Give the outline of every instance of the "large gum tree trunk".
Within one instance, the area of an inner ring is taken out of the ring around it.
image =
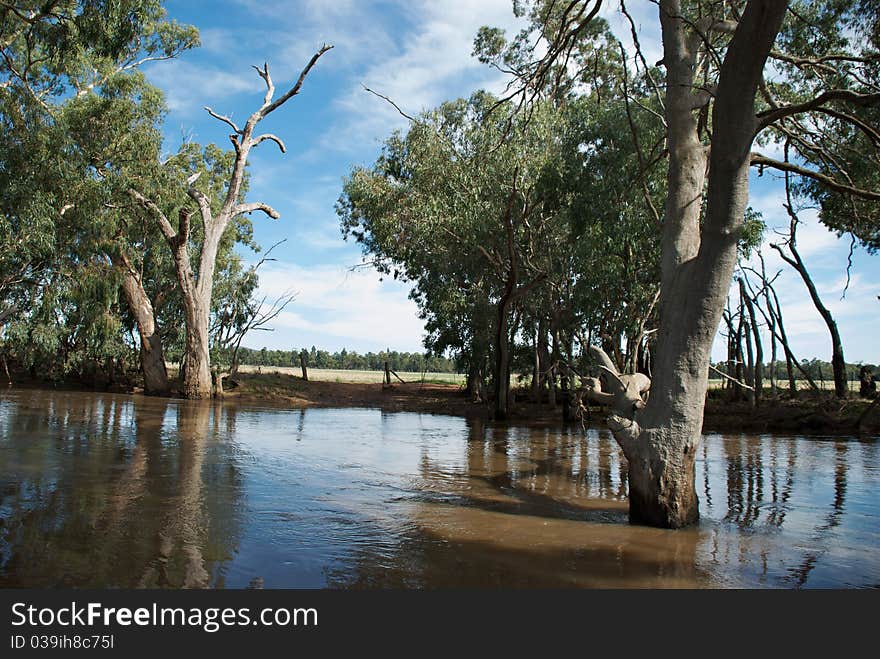
[[[226,224],[210,226],[206,229],[200,261],[200,272],[197,281],[193,276],[188,258],[177,259],[178,278],[182,285],[183,299],[187,329],[186,346],[187,368],[184,375],[183,392],[185,397],[191,399],[200,399],[212,397],[213,392],[210,356],[210,341],[209,330],[211,295],[213,287],[214,266],[219,248],[220,238]]]
[[[212,381],[210,369],[209,339],[208,330],[209,315],[207,306],[198,297],[184,302],[187,328],[186,343],[187,368],[184,375],[183,386],[183,393],[186,398],[193,399],[199,399],[211,397],[212,393]]]
[[[699,514],[694,475],[694,461],[701,434],[710,355],[736,262],[736,247],[748,198],[748,174],[751,147],[756,127],[754,100],[766,58],[778,32],[788,2],[781,0],[749,1],[724,57],[715,98],[706,215],[701,231],[699,221],[707,150],[699,144],[695,111],[700,105],[699,92],[695,92],[696,51],[702,44],[701,36],[690,31],[678,0],[665,0],[660,3],[665,65],[667,70],[667,113],[669,155],[668,192],[664,222],[660,324],[651,394],[647,406],[639,411],[621,395],[608,422],[629,462],[630,522],[677,529],[697,522]]]
[[[135,320],[141,344],[140,357],[144,380],[144,391],[150,395],[160,395],[168,393],[170,387],[161,339],[159,335],[152,304],[138,277],[121,261],[114,259],[114,264],[123,271],[123,291],[129,309]]]

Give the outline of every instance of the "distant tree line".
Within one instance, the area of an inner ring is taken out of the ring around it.
[[[431,372],[450,373],[457,372],[456,363],[452,359],[419,353],[400,352],[388,349],[377,353],[369,352],[363,354],[345,349],[332,353],[313,346],[309,349],[295,350],[269,350],[264,347],[260,350],[243,347],[239,348],[239,363],[247,365],[275,367],[299,367],[301,351],[307,352],[308,367],[323,369],[362,370],[383,370],[386,360],[392,370],[400,372]]]
[[[800,362],[800,366],[816,381],[832,381],[833,375],[832,364],[827,361],[814,358],[809,360],[805,359]],[[770,379],[771,374],[779,381],[784,381],[787,377],[787,369],[785,361],[778,360],[772,364],[767,362],[763,366],[763,373],[766,379]],[[880,373],[880,369],[876,365],[870,364],[856,364],[846,363],[846,369],[847,381],[859,381],[860,370],[865,366],[873,373]],[[717,371],[726,375],[733,375],[733,372],[729,372],[728,363],[723,361],[712,365]],[[709,377],[720,377],[717,373]]]

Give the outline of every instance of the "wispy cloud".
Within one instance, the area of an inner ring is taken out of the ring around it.
[[[523,23],[512,15],[510,0],[464,0],[437,2],[430,0],[234,0],[221,12],[201,12],[202,48],[175,61],[158,63],[148,69],[149,78],[166,92],[172,112],[168,132],[181,130],[202,142],[214,141],[227,146],[225,128],[202,112],[204,104],[241,120],[261,102],[264,85],[249,65],[268,61],[279,90],[292,80],[323,41],[336,45],[322,60],[295,106],[272,115],[262,128],[282,135],[290,151],[283,157],[270,144],[252,153],[249,197],[269,202],[283,214],[281,223],[255,222],[256,239],[266,245],[286,236],[289,241],[274,253],[281,261],[267,265],[261,275],[263,291],[276,293],[293,286],[301,296],[278,320],[276,332],[251,337],[280,347],[314,343],[323,347],[393,347],[418,351],[424,329],[404,285],[380,281],[374,272],[348,273],[339,261],[357,261],[356,248],[341,242],[333,206],[340,191],[340,180],[354,163],[371,163],[389,132],[408,123],[390,104],[362,90],[362,83],[397,101],[410,115],[481,88],[501,91],[505,78],[470,57],[473,38],[481,24],[501,26],[512,36]],[[872,331],[880,320],[878,260],[857,250],[853,280],[845,300],[840,300],[849,244],[819,224],[815,211],[803,210],[797,245],[829,306],[840,320],[849,359],[876,360]],[[798,355],[810,357],[828,353],[827,332],[796,273],[765,246],[768,269],[784,271],[778,283],[790,335]],[[769,226],[768,241],[782,241],[772,230],[787,231],[781,181],[770,171],[752,177],[752,205],[763,213]],[[662,53],[655,2],[632,2],[628,5],[640,30],[641,43],[648,63],[659,61]],[[632,54],[629,26],[614,3],[604,3],[603,14]]]
[[[148,75],[153,83],[165,91],[167,104],[172,112],[189,115],[202,111],[204,105],[215,105],[226,98],[245,92],[257,94],[264,88],[261,80],[251,71],[236,72],[211,66],[200,65],[184,60],[176,60],[169,62],[163,62],[148,68]]]
[[[341,116],[339,122],[321,139],[321,148],[351,153],[366,146],[375,148],[376,142],[388,136],[394,129],[403,127],[408,123],[389,103],[364,91],[363,84],[390,98],[410,115],[415,115],[448,99],[466,95],[477,89],[484,88],[497,92],[503,87],[505,80],[502,75],[480,63],[470,55],[474,36],[481,25],[499,26],[513,32],[521,23],[512,15],[510,2],[506,0],[473,0],[450,3],[422,2],[409,3],[406,9],[414,28],[401,38],[371,52],[366,66],[354,72],[349,85],[335,105]]]
[[[408,297],[409,287],[398,282],[387,281],[381,282],[375,272],[367,270],[352,271],[341,265],[324,265],[316,267],[306,267],[290,262],[270,263],[260,274],[260,292],[274,298],[289,290],[297,291],[296,301],[272,324],[283,331],[284,342],[299,346],[315,343],[330,349],[367,345],[379,349],[390,346],[403,350],[418,351],[422,349],[423,324],[417,317],[417,307]],[[251,339],[264,340],[262,335]]]

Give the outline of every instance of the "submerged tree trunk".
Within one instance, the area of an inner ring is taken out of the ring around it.
[[[676,528],[694,523],[700,518],[695,487],[694,462],[701,433],[711,351],[736,262],[737,243],[747,203],[750,151],[756,128],[754,100],[766,60],[782,21],[788,3],[782,0],[750,1],[745,7],[722,63],[713,111],[712,138],[705,223],[700,228],[700,213],[708,150],[700,142],[697,109],[709,102],[696,91],[697,53],[705,37],[688,27],[679,0],[660,0],[660,12],[667,77],[666,111],[669,159],[668,184],[662,243],[662,290],[660,304],[660,322],[651,395],[647,406],[640,410],[637,402],[621,394],[608,423],[629,462],[630,522]]]
[[[140,350],[141,367],[144,377],[144,392],[151,395],[161,395],[169,393],[170,387],[161,339],[159,335],[152,303],[143,287],[140,279],[130,267],[126,259],[117,257],[112,259],[114,263],[123,273],[123,281],[122,286],[127,305],[135,320],[141,345]]]

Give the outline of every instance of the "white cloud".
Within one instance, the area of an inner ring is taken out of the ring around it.
[[[324,137],[322,148],[346,152],[372,144],[387,137],[393,129],[405,126],[407,122],[389,103],[364,91],[362,84],[390,98],[408,114],[415,115],[448,99],[467,95],[481,87],[497,92],[503,88],[504,77],[471,57],[473,39],[482,24],[506,28],[511,35],[520,23],[513,15],[509,0],[471,0],[452,3],[418,2],[410,3],[407,8],[415,27],[402,41],[370,52],[369,66],[361,70],[336,105],[345,116],[334,129]]]
[[[243,67],[239,70],[228,70],[199,65],[182,59],[161,62],[147,69],[148,76],[152,83],[165,91],[167,103],[171,111],[190,116],[196,112],[202,112],[203,105],[216,106],[218,102],[231,96],[245,92],[254,93],[256,99],[261,89],[265,89],[261,80],[248,67]],[[222,108],[217,108],[223,114]]]
[[[327,349],[349,348],[367,346],[363,350],[391,347],[399,350],[422,351],[423,323],[417,316],[417,306],[407,297],[409,288],[398,282],[380,281],[376,271],[359,269],[354,272],[342,265],[325,265],[307,268],[291,262],[274,262],[266,265],[260,272],[260,292],[274,298],[290,290],[298,292],[294,303],[272,323],[276,330],[273,336],[248,337],[244,343],[268,339],[277,346],[297,346],[314,344]]]

